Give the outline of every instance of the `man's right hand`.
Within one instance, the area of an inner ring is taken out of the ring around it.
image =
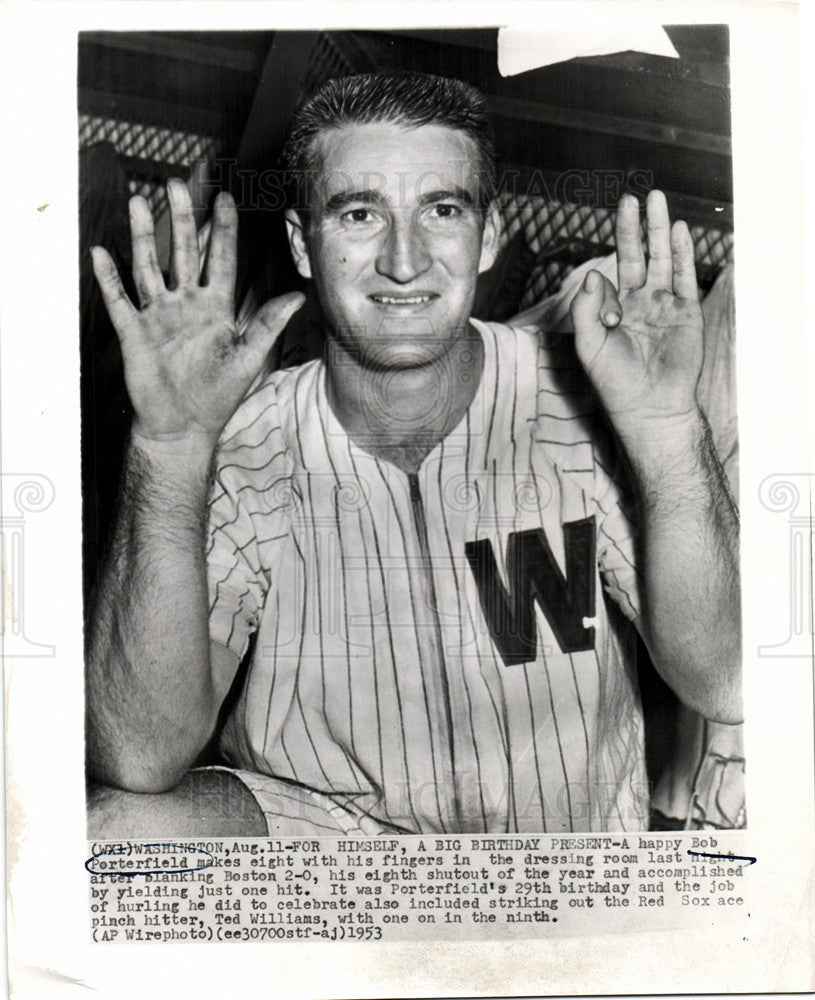
[[[292,314],[304,301],[301,293],[290,293],[267,303],[260,309],[241,336],[237,328],[234,305],[237,247],[237,209],[231,196],[222,192],[215,202],[205,284],[201,284],[197,235],[190,194],[181,180],[171,179],[167,185],[172,224],[171,289],[166,287],[157,259],[153,222],[147,203],[142,197],[131,198],[130,207],[134,279],[139,298],[140,310],[129,300],[110,255],[101,247],[92,248],[94,271],[122,349],[126,383],[135,414],[133,433],[143,441],[201,443],[213,448],[218,435],[261,370],[270,349]]]
[[[176,784],[212,736],[221,704],[237,668],[237,657],[210,656],[204,526],[212,456],[219,434],[261,370],[276,336],[303,298],[295,292],[264,305],[241,336],[235,320],[237,210],[230,196],[222,194],[216,200],[205,283],[200,280],[199,249],[190,196],[181,181],[168,182],[172,230],[170,288],[166,287],[157,259],[152,217],[143,198],[131,199],[133,273],[140,303],[138,310],[127,297],[112,260],[102,248],[94,248],[94,269],[122,349],[126,382],[135,413],[131,447],[125,465],[117,513],[89,627],[87,685],[87,751],[89,772],[102,783],[140,792],[162,792]]]

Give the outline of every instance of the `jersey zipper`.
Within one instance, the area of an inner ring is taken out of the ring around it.
[[[425,578],[433,628],[433,641],[441,686],[442,699],[451,771],[453,795],[453,807],[456,827],[455,832],[461,831],[461,810],[458,791],[450,689],[443,647],[436,594],[429,549],[427,527],[424,506],[418,477],[416,473],[408,473],[409,490],[414,522],[418,538],[423,573]]]

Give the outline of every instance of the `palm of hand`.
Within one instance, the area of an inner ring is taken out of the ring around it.
[[[586,365],[587,371],[603,401],[609,416],[629,414],[664,416],[685,413],[695,405],[695,391],[703,358],[703,321],[698,301],[682,299],[668,292],[647,287],[629,291],[621,297],[622,319],[618,326],[608,331],[600,347]]]
[[[207,284],[199,282],[199,250],[190,194],[180,180],[168,182],[173,235],[172,260],[175,288],[167,289],[158,265],[152,217],[143,198],[131,199],[131,222],[134,279],[139,293],[140,310],[128,299],[110,256],[101,248],[93,248],[94,270],[122,350],[127,388],[135,413],[134,430],[142,437],[157,441],[199,437],[214,441],[260,371],[273,342],[303,298],[299,293],[283,296],[262,307],[241,336],[235,321],[234,300],[237,248],[237,211],[232,199],[222,195],[216,200],[209,249]]]
[[[217,435],[248,388],[262,359],[255,358],[251,349],[239,336],[230,305],[221,301],[206,288],[171,290],[148,304],[135,318],[135,330],[121,341],[127,387],[136,412],[140,433],[148,437],[200,432]]]

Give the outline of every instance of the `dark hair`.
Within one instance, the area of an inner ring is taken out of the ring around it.
[[[496,171],[494,134],[483,95],[473,87],[459,80],[426,74],[408,73],[379,74],[371,73],[330,79],[294,114],[283,152],[289,176],[295,209],[302,212],[307,204],[311,186],[308,179],[318,177],[320,166],[315,141],[321,132],[346,125],[392,122],[412,128],[432,123],[460,130],[473,140],[478,151],[479,195],[482,209],[486,209],[496,192]]]

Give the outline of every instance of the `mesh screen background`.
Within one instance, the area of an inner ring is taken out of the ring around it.
[[[503,195],[499,205],[503,225],[502,246],[520,230],[537,258],[519,306],[526,309],[547,295],[557,291],[566,275],[576,266],[591,257],[605,255],[614,249],[614,212],[606,208],[574,204],[535,196]],[[122,159],[131,194],[145,196],[156,219],[167,210],[165,182],[171,174],[187,178],[195,160],[215,160],[221,152],[221,143],[217,138],[139,123],[79,114],[79,145],[85,148],[102,141],[110,142]],[[734,233],[726,228],[693,224],[691,228],[702,285],[709,285],[720,268],[733,260]],[[353,71],[353,67],[327,36],[323,36],[306,77],[304,90],[311,91],[331,76]]]

